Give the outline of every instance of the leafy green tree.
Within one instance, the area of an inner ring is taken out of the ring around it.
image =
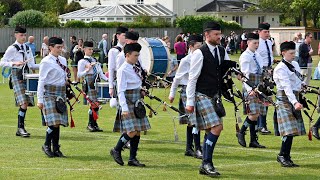
[[[22,25],[28,27],[43,27],[44,23],[44,13],[43,13],[39,11],[33,10],[27,10],[19,12],[16,14],[10,19],[9,24],[11,27],[15,27],[17,25]]]
[[[64,9],[64,13],[66,13],[82,9],[81,5],[77,2],[72,1],[70,4],[65,5]]]

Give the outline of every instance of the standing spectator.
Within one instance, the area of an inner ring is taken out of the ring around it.
[[[228,38],[228,46],[230,50],[231,55],[233,55],[235,51],[236,47],[235,48],[236,44],[235,46],[236,42],[235,37],[235,33],[233,32],[231,32],[229,37]]]
[[[318,54],[320,57],[320,43],[319,41],[318,48]]]
[[[169,50],[170,51],[171,51],[171,47],[170,38],[168,36],[164,36],[162,39],[166,44]]]
[[[73,51],[76,45],[77,45],[77,41],[75,36],[71,36],[70,39],[71,45],[70,52],[70,56],[71,64],[73,72],[74,78],[74,82],[76,82],[77,78],[77,64],[74,59],[75,55],[74,57],[74,53]]]
[[[245,51],[247,47],[247,32],[245,31],[244,30],[241,36],[241,46],[240,44],[241,53]]]
[[[177,59],[179,63],[180,61],[180,60],[186,56],[187,51],[187,47],[185,42],[183,42],[183,40],[182,36],[178,35],[176,38],[174,46],[174,51],[177,55]]]
[[[32,55],[33,55],[35,64],[36,64],[36,60],[35,56],[36,46],[34,42],[34,36],[29,36],[28,38],[28,42],[24,43],[31,49]],[[35,70],[31,70],[33,71],[34,74],[35,72]]]
[[[43,41],[40,52],[40,56],[43,58],[49,54],[49,37],[47,36],[46,35],[43,39]]]
[[[240,34],[236,34],[235,37],[236,38],[235,43],[235,49],[237,55],[239,48],[240,50],[241,39],[241,35]]]
[[[298,62],[301,69],[301,74],[304,75],[305,75],[304,83],[308,86],[311,78],[312,68],[312,58],[313,50],[311,46],[312,38],[313,40],[313,35],[309,32],[307,32],[305,36],[305,41],[300,45],[299,50],[299,58]]]
[[[77,44],[74,48],[73,50],[74,56],[74,64],[76,64],[76,66],[73,66],[73,70],[77,70],[75,71],[74,72],[74,78],[76,82],[80,82],[80,81],[77,75],[77,71],[78,71],[77,67],[79,60],[83,59],[84,58],[83,43],[83,39],[78,39],[78,43]]]
[[[299,57],[299,48],[302,43],[303,43],[304,39],[303,40],[302,35],[300,32],[296,34],[296,37],[295,35],[296,40],[294,40],[295,44],[296,44],[295,55],[295,61],[299,62],[298,61]]]
[[[106,60],[108,52],[107,46],[108,44],[107,40],[108,38],[108,34],[104,34],[103,33],[102,38],[98,45],[100,51],[99,56],[99,62],[101,63],[101,67],[103,68],[103,64],[106,63],[107,63],[107,58]]]
[[[172,82],[175,76],[176,72],[178,68],[178,62],[176,58],[174,57],[172,57],[170,63],[170,70],[167,75],[166,78],[168,81]]]

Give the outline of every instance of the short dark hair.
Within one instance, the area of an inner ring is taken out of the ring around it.
[[[311,32],[307,32],[305,35],[305,39],[311,35],[313,34]]]
[[[76,36],[71,36],[71,37],[72,40],[76,40],[77,39]]]

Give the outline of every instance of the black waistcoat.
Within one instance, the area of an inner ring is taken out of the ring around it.
[[[200,75],[198,78],[196,86],[196,91],[204,94],[210,97],[212,97],[221,91],[222,79],[223,74],[222,73],[221,66],[219,65],[219,61],[218,57],[214,57],[212,53],[211,53],[207,44],[204,44],[200,49],[203,55],[203,64]],[[221,64],[224,60],[225,56],[225,51],[223,47],[218,45],[219,49]]]

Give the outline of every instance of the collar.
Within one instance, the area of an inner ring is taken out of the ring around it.
[[[25,43],[21,44],[17,41],[16,40],[14,44],[16,44],[20,46],[24,44]]]
[[[253,56],[255,53],[256,52],[252,52],[248,47],[246,50],[249,55]]]
[[[120,47],[121,48],[125,47],[124,46],[118,42],[116,46]]]
[[[59,56],[57,57],[55,56],[50,53],[49,54],[48,56],[53,59],[56,60],[58,58],[59,60]]]
[[[84,58],[94,59],[90,56],[86,56],[85,54]]]
[[[283,60],[290,64],[292,64],[292,60],[291,62],[287,61],[284,57]]]
[[[127,60],[124,62],[126,65],[126,66],[133,67],[133,64],[128,63]]]
[[[210,51],[213,52],[215,48],[218,48],[217,44],[216,46],[214,46],[212,45],[206,42],[206,43],[208,46]]]

